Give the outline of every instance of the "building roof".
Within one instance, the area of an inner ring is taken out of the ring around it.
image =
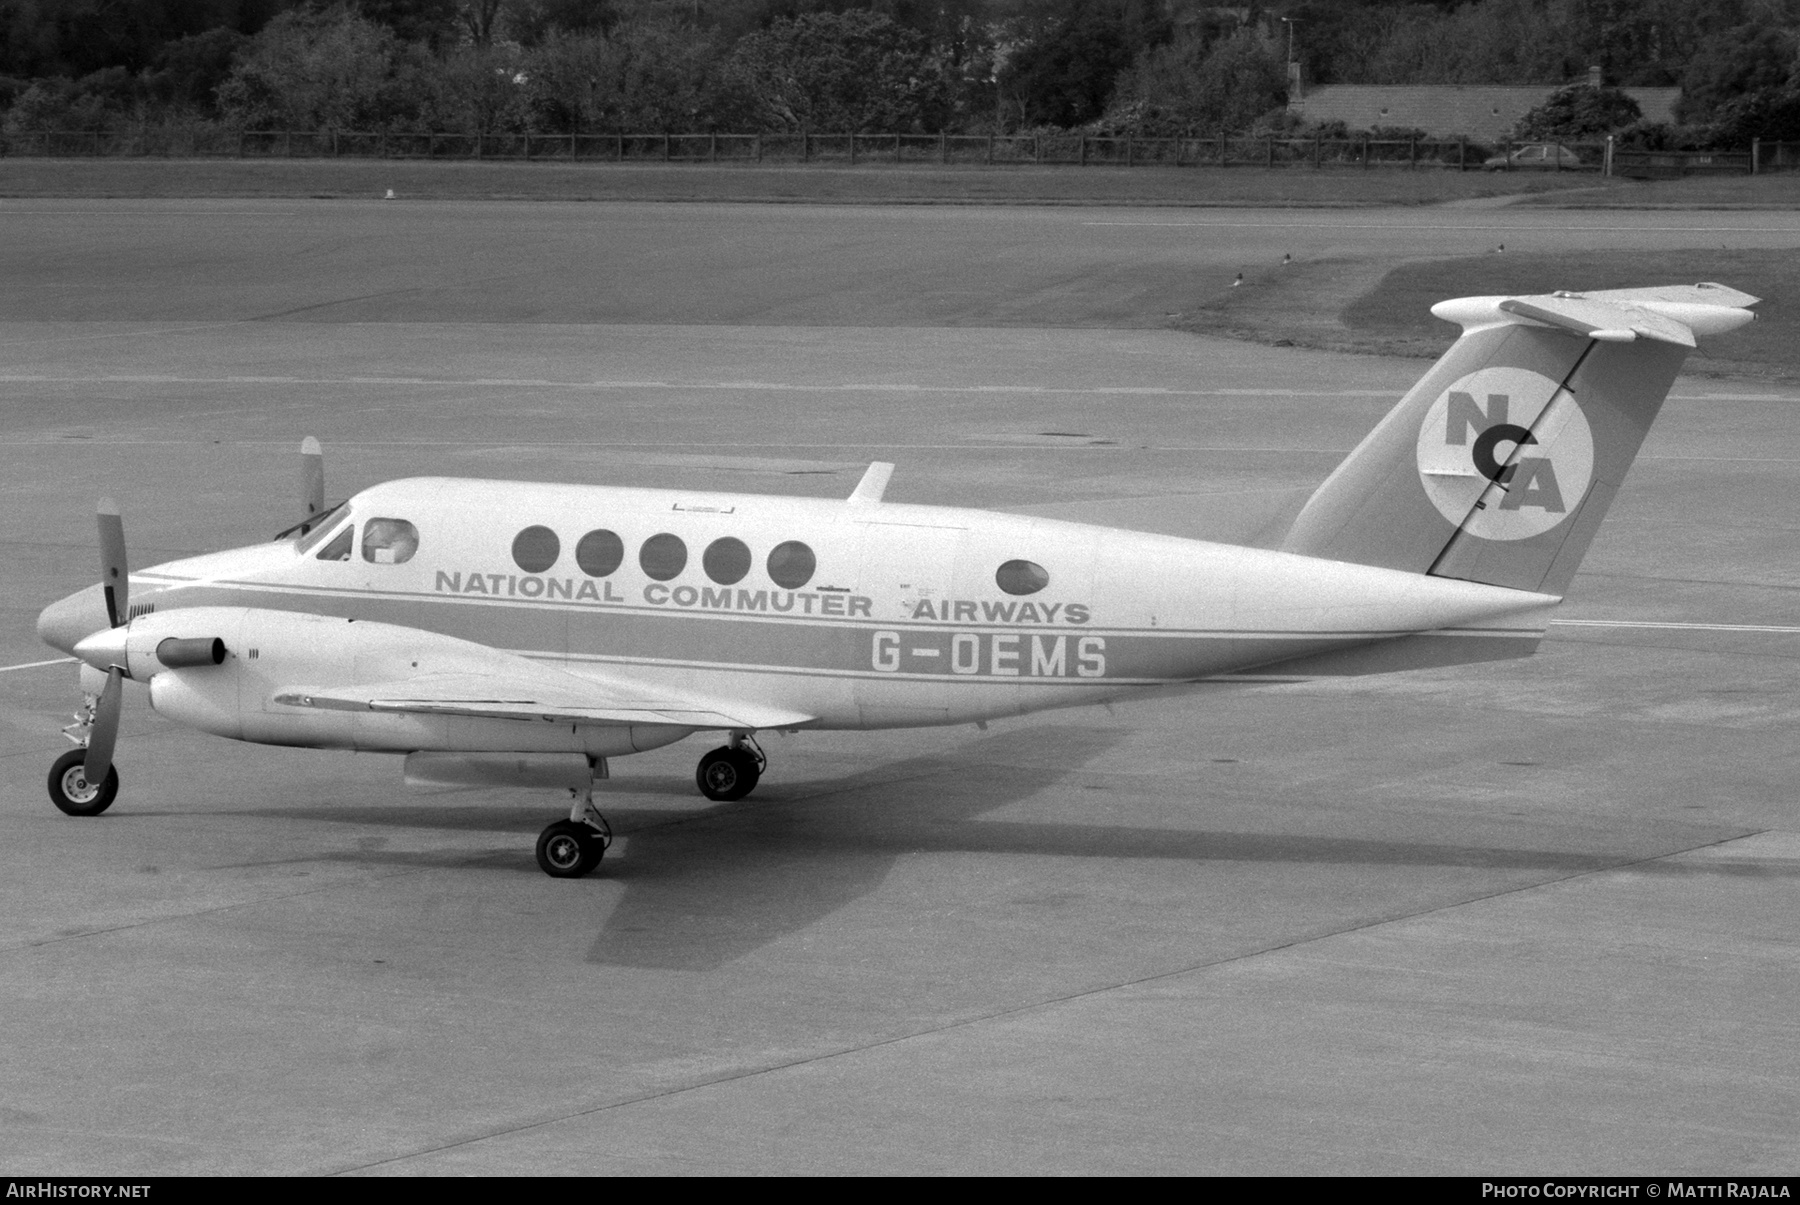
[[[1322,85],[1290,101],[1287,109],[1311,122],[1342,121],[1353,130],[1386,126],[1423,129],[1431,137],[1467,136],[1487,141],[1506,138],[1523,115],[1544,103],[1561,85]],[[1646,122],[1673,122],[1679,87],[1629,87],[1620,89],[1636,101]]]

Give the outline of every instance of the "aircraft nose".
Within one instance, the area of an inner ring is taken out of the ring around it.
[[[87,637],[110,626],[101,585],[95,584],[51,604],[39,614],[36,631],[45,643],[72,656],[76,644]]]

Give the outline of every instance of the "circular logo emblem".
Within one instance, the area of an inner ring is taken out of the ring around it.
[[[1518,367],[1493,367],[1474,372],[1453,383],[1431,405],[1418,435],[1417,460],[1423,488],[1443,517],[1479,538],[1504,541],[1524,539],[1543,533],[1563,522],[1586,494],[1593,472],[1593,443],[1589,425],[1574,397],[1549,377]]]

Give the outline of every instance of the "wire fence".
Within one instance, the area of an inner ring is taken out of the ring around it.
[[[1613,149],[1604,141],[1481,143],[1464,138],[1286,137],[1222,133],[1201,137],[1105,137],[1074,134],[991,135],[827,133],[762,134],[480,133],[332,130],[236,130],[206,125],[117,131],[28,131],[0,135],[0,155],[40,157],[207,157],[257,159],[356,158],[578,162],[928,164],[1223,167],[1590,172],[1650,177],[1800,170],[1800,143],[1759,142],[1743,151],[1680,152]]]

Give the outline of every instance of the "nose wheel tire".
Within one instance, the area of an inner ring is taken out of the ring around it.
[[[536,844],[536,858],[541,869],[548,875],[559,878],[578,878],[586,875],[599,865],[605,851],[605,844],[600,835],[587,825],[564,820],[551,824],[543,830]]]
[[[721,747],[708,753],[700,760],[696,773],[696,782],[701,793],[711,800],[723,802],[735,801],[749,795],[759,780],[761,769],[758,759],[746,748]]]
[[[95,816],[105,811],[115,799],[119,781],[116,767],[109,767],[104,781],[99,784],[88,784],[83,770],[88,750],[77,748],[68,751],[56,760],[48,776],[48,789],[51,800],[60,811],[72,816]]]

